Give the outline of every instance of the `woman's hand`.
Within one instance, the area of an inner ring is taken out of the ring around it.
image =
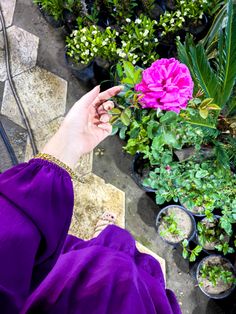
[[[46,145],[42,151],[44,153],[52,155],[68,165],[73,169],[81,156],[91,151],[102,141],[111,134],[112,128],[109,122],[110,116],[108,113],[114,106],[113,102],[108,100],[110,98],[116,95],[122,90],[121,86],[114,87],[100,93],[100,87],[98,86],[86,94],[78,101],[75,104],[71,109],[65,118],[59,130]]]

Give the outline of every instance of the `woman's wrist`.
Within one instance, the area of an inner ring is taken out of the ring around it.
[[[79,152],[69,145],[69,141],[67,140],[66,139],[64,132],[60,132],[60,129],[50,140],[45,146],[42,151],[42,153],[48,154],[55,157],[56,158],[67,165],[72,169],[74,169],[79,159],[82,155],[83,154]]]

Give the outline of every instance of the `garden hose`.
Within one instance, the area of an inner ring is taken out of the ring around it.
[[[13,165],[17,165],[18,163],[18,161],[13,148],[6,133],[3,125],[0,119],[0,134],[7,150],[9,155],[11,159],[11,161]]]
[[[5,22],[1,7],[1,4],[0,6],[0,20],[2,27],[3,36],[4,44],[5,57],[7,76],[10,86],[12,92],[16,102],[22,118],[26,129],[29,136],[30,142],[33,152],[35,156],[38,152],[31,127],[20,99],[19,97],[13,81],[11,72],[10,63],[10,54],[8,41]],[[13,163],[13,159],[15,161],[14,162],[18,163],[14,152],[14,158],[12,154],[14,151],[7,136],[2,124],[0,126],[1,131],[1,135],[7,148],[7,149]]]

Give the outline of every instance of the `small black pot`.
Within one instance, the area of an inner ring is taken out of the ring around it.
[[[132,177],[135,182],[140,188],[146,192],[156,193],[156,190],[150,187],[148,187],[144,186],[142,182],[143,180],[142,178],[146,169],[149,171],[151,170],[150,164],[142,158],[142,154],[138,153],[137,152],[132,163]]]
[[[205,214],[199,214],[195,213],[187,208],[184,204],[184,203],[180,201],[180,203],[186,210],[187,211],[191,214],[196,217],[203,217],[201,218],[205,217]]]
[[[195,237],[196,231],[196,223],[194,218],[184,207],[177,205],[170,205],[161,209],[161,210],[158,214],[156,219],[156,223],[157,231],[158,231],[160,225],[162,216],[169,208],[176,207],[182,210],[183,211],[190,217],[192,225],[192,229],[191,232],[188,237],[187,240],[190,241]],[[175,246],[179,244],[182,240],[178,242],[171,242],[162,237],[158,232],[158,233],[162,239],[162,240],[171,245],[175,245]]]
[[[67,55],[67,52],[65,52],[65,59],[68,67],[71,71],[74,76],[82,83],[88,87],[91,88],[96,87],[94,86],[98,85],[96,79],[95,80],[94,65],[94,61],[92,61],[88,64],[85,64],[77,63],[71,58]]]
[[[220,258],[229,264],[232,271],[236,274],[235,269],[231,262],[227,259],[226,258],[216,254],[212,254],[204,258],[199,262],[196,272],[196,278],[199,284],[200,270],[201,268],[204,263],[208,260],[215,256]],[[199,287],[204,294],[208,297],[214,299],[222,299],[227,297],[232,293],[235,288],[235,284],[233,284],[231,288],[224,292],[220,294],[211,294],[207,292],[199,285]]]
[[[207,16],[204,14],[202,18],[202,21],[201,25],[193,25],[189,24],[189,26],[185,29],[193,35],[196,36],[200,36],[200,34],[201,34],[208,28],[209,22]]]
[[[213,250],[205,249],[203,246],[203,251],[209,255],[214,254],[212,253],[219,252],[214,248]],[[195,240],[196,238],[196,243],[201,246],[203,245],[199,242],[198,234],[198,230],[197,229]],[[217,215],[214,215],[214,218],[219,220],[221,216]],[[206,218],[204,218],[200,220],[200,222],[205,219]],[[230,238],[229,236],[229,240],[228,244],[230,242]],[[220,255],[221,253],[222,252],[217,253]]]
[[[54,28],[59,28],[63,26],[64,24],[64,23],[63,19],[59,19],[58,21],[53,18],[53,16],[49,15],[42,7],[39,3],[38,7],[42,15],[48,24],[49,24]]]
[[[78,15],[68,10],[64,10],[63,13],[63,17],[65,28],[68,34],[72,34],[71,33],[76,27],[77,23],[77,19]]]

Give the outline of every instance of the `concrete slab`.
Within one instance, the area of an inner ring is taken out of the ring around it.
[[[69,233],[83,239],[88,239],[92,238],[96,224],[100,216],[106,211],[113,212],[116,216],[117,225],[124,228],[125,220],[125,196],[124,192],[109,184],[106,184],[104,180],[97,176],[93,174],[89,174],[84,178],[83,182],[75,182],[74,189],[75,197],[75,201],[74,212],[72,221]]]
[[[19,161],[19,162],[23,162],[27,136],[25,129],[24,129],[18,125],[17,125],[6,117],[0,115],[0,119],[6,132],[12,146],[15,152],[16,156]],[[12,166],[12,163],[3,141],[1,137],[0,139],[0,172],[2,172],[8,169]]]
[[[21,73],[30,69],[36,65],[38,49],[39,41],[38,37],[22,29],[15,26],[11,26],[11,27],[7,29],[8,40],[9,44],[10,52],[10,62],[12,75],[13,77]],[[4,45],[2,32],[0,32],[0,81],[5,81],[7,78],[5,62],[4,51]]]
[[[0,0],[0,4],[3,14],[5,22],[6,27],[8,27],[12,24],[14,12],[15,10],[16,0]],[[0,30],[2,30],[2,26],[0,22]]]
[[[27,116],[30,122],[31,128],[34,130],[44,127],[53,120],[63,116],[65,112],[66,106],[67,86],[67,82],[63,79],[51,73],[44,69],[37,67],[34,68],[14,78],[15,85]],[[1,112],[16,123],[24,127],[24,125],[18,108],[10,88],[9,82],[6,81],[3,98]]]

